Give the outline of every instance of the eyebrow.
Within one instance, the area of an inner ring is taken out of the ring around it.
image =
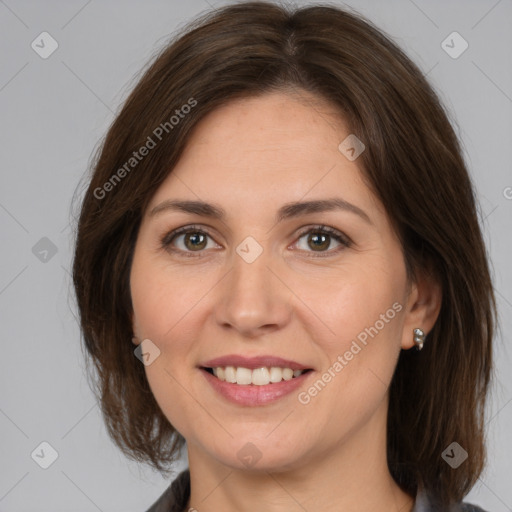
[[[345,211],[356,214],[372,226],[373,224],[368,215],[360,208],[340,198],[332,198],[331,199],[304,201],[287,203],[279,209],[275,217],[275,222],[278,223],[288,219],[314,213],[339,210]],[[149,212],[149,216],[152,217],[165,211],[179,211],[211,218],[223,221],[226,217],[226,212],[222,207],[201,201],[187,200],[166,200],[156,206]]]

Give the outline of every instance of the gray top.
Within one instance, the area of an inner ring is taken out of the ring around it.
[[[419,487],[416,497],[414,507],[412,512],[482,512],[486,512],[485,510],[475,505],[466,502],[462,502],[455,504],[448,508],[439,506],[436,502],[435,496],[430,495],[423,489]]]
[[[159,498],[154,503],[146,512],[187,512],[186,508],[190,495],[190,475],[188,469],[181,472],[177,477]],[[455,504],[448,508],[439,506],[436,502],[436,498],[430,495],[420,488],[417,493],[414,507],[412,512],[487,512],[478,506],[463,502]]]

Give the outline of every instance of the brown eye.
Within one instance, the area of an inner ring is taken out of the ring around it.
[[[184,244],[188,249],[193,250],[200,250],[206,247],[206,238],[205,234],[198,232],[190,232],[185,234],[184,235]]]
[[[307,241],[301,246],[297,241],[298,248],[303,251],[311,253],[317,253],[322,256],[327,256],[335,254],[351,245],[350,239],[335,229],[325,226],[318,226],[302,232],[302,233],[299,237],[299,241],[304,238]],[[334,240],[339,245],[331,250],[329,250]]]
[[[330,244],[330,236],[322,233],[314,233],[309,235],[307,239],[309,246],[315,250],[323,250],[328,248]]]
[[[191,226],[180,228],[165,235],[161,242],[162,247],[167,250],[177,253],[182,253],[185,255],[191,255],[191,253],[201,253],[204,249],[208,248],[208,240],[213,240],[209,234],[202,230]]]

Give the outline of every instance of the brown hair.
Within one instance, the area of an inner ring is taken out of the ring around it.
[[[409,276],[413,280],[418,270],[428,269],[443,288],[441,311],[422,351],[402,351],[391,383],[388,422],[388,462],[391,475],[404,490],[415,496],[420,482],[444,503],[460,501],[473,486],[485,465],[484,412],[492,366],[492,341],[496,318],[496,307],[485,248],[477,216],[475,196],[458,141],[444,108],[424,76],[397,45],[363,17],[330,5],[304,7],[292,11],[268,2],[249,2],[225,7],[200,17],[166,46],[145,72],[114,121],[96,155],[79,216],[73,274],[85,347],[98,372],[94,382],[109,434],[128,457],[147,462],[161,472],[167,472],[184,440],[162,413],[149,388],[143,367],[133,353],[129,277],[131,260],[142,215],[150,199],[177,162],[193,128],[208,113],[235,98],[255,96],[272,91],[305,90],[339,108],[350,130],[367,145],[359,163],[369,186],[384,205],[402,244]],[[440,456],[454,440],[469,453],[469,458],[455,471]],[[136,163],[130,159],[164,125],[165,139]],[[181,106],[195,104],[177,123],[169,121]]]

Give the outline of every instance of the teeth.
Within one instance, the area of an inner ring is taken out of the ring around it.
[[[262,368],[252,370],[251,381],[252,384],[257,385],[266,385],[270,383],[270,373],[268,369],[269,368],[264,367]]]
[[[252,380],[252,371],[249,369],[241,367],[237,367],[236,372],[236,383],[239,384],[243,385],[247,385],[251,384]]]
[[[228,366],[212,368],[214,375],[220,380],[241,385],[266,385],[270,383],[277,383],[282,381],[283,379],[287,381],[300,376],[304,370],[293,370],[289,368],[271,367],[263,367],[252,370],[247,368],[241,367]]]
[[[293,370],[292,370],[289,368],[284,368],[282,371],[284,380],[291,380],[293,377]]]
[[[227,366],[225,369],[225,380],[228,382],[232,383],[236,383],[237,382],[236,377],[236,370],[235,368],[231,366]]]
[[[270,370],[270,382],[275,383],[280,382],[282,379],[282,369],[278,367],[271,367]]]

